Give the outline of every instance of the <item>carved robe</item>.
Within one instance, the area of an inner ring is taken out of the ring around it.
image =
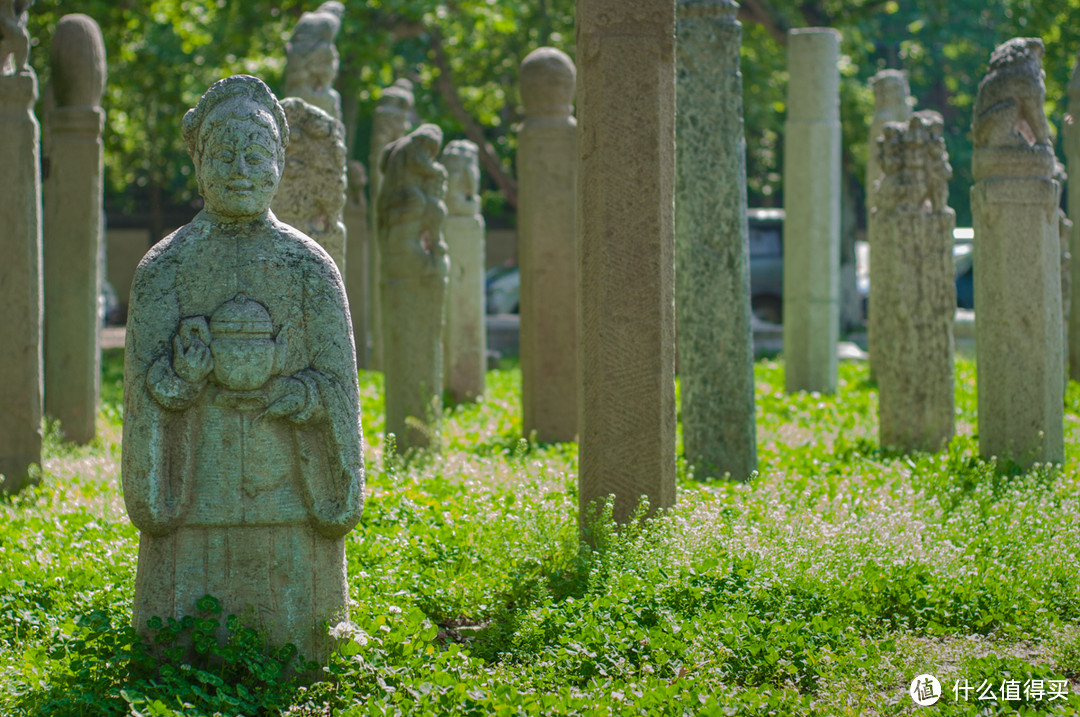
[[[123,485],[128,514],[141,532],[134,614],[135,627],[144,633],[150,616],[178,617],[195,612],[195,601],[207,593],[219,598],[225,611],[270,629],[270,644],[294,643],[307,659],[325,660],[329,642],[325,625],[346,616],[347,592],[343,536],[359,522],[363,499],[363,464],[356,363],[344,286],[331,258],[314,241],[272,216],[238,228],[215,224],[203,213],[151,249],[139,266],[133,281],[126,347]],[[240,295],[240,301],[256,301],[269,316],[280,347],[273,376],[253,390],[231,390],[214,371],[197,385],[183,380],[173,369],[173,342],[182,322],[210,320],[217,310]],[[290,378],[303,384],[302,408],[284,417],[264,417],[261,412],[280,398]]]

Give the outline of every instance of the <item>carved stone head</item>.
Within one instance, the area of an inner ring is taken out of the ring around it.
[[[266,213],[281,178],[289,132],[284,111],[269,88],[260,79],[246,75],[238,75],[218,81],[204,94],[197,106],[186,113],[183,123],[183,136],[186,147],[193,160],[200,190],[209,211],[223,218],[233,220],[252,219]]]
[[[441,161],[448,174],[446,201],[448,213],[457,216],[473,216],[479,214],[479,185],[480,175],[478,163],[478,146],[469,140],[455,140],[448,143],[443,151]]]

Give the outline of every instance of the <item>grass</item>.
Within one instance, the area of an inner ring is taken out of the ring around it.
[[[1071,384],[1066,403],[1067,464],[1011,476],[977,457],[973,363],[957,364],[958,436],[942,454],[895,455],[876,447],[876,395],[863,364],[842,364],[837,395],[783,394],[783,364],[768,360],[756,364],[760,476],[748,484],[692,480],[681,463],[678,507],[620,531],[601,515],[593,523],[595,548],[581,546],[577,533],[576,445],[535,445],[521,438],[516,367],[490,372],[487,398],[449,411],[442,428],[443,457],[420,456],[406,465],[383,452],[381,375],[361,373],[369,491],[362,524],[347,540],[353,623],[334,626],[343,646],[330,664],[333,680],[305,686],[287,678],[291,652],[266,650],[258,634],[233,620],[227,645],[208,644],[194,660],[153,661],[128,626],[138,537],[124,514],[119,478],[122,358],[111,352],[106,358],[99,437],[87,448],[63,443],[50,426],[41,485],[0,502],[0,715],[422,714],[731,715],[890,715],[916,712],[906,688],[920,672],[937,675],[944,692],[935,714],[1080,714],[1080,697],[1070,688],[1080,676],[1080,488],[1077,484],[1080,385]],[[187,622],[164,627],[164,641],[208,635],[227,618],[207,599]],[[1002,700],[1004,681],[1031,686],[1070,681],[1064,699]],[[982,683],[994,683],[996,701],[977,699]],[[957,680],[973,688],[967,699],[952,692]]]

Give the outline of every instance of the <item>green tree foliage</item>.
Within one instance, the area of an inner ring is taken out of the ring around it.
[[[918,108],[935,109],[945,116],[948,147],[955,173],[950,196],[960,224],[970,224],[970,113],[991,49],[1011,36],[1041,36],[1046,46],[1047,108],[1052,124],[1061,125],[1065,110],[1065,91],[1077,44],[1064,28],[1080,26],[1080,0],[1050,3],[1033,0],[744,0],[739,14],[744,26],[742,46],[750,202],[766,206],[782,205],[782,143],[786,96],[786,30],[802,26],[832,26],[842,31],[842,117],[844,125],[844,170],[854,199],[860,198],[873,100],[866,83],[876,71],[889,67],[908,70]],[[317,0],[89,0],[39,0],[31,11],[31,31],[37,46],[30,59],[44,82],[48,79],[48,50],[54,24],[67,12],[86,12],[102,25],[109,59],[106,143],[107,189],[110,205],[127,210],[195,202],[194,178],[180,139],[179,119],[211,82],[236,71],[256,74],[281,91],[287,37],[302,12],[317,7]],[[516,82],[518,65],[528,52],[547,43],[573,54],[573,0],[367,0],[348,0],[345,20],[337,44],[343,60],[338,82],[353,157],[367,161],[371,114],[381,90],[398,77],[410,77],[416,86],[418,119],[440,123],[449,137],[465,135],[483,146],[487,210],[516,205],[513,165],[516,123],[520,121]]]

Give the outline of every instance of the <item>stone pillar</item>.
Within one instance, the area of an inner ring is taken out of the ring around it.
[[[383,348],[381,315],[380,266],[380,248],[379,209],[378,198],[382,182],[382,173],[380,169],[380,160],[387,145],[405,135],[411,126],[410,116],[414,103],[411,82],[402,79],[385,89],[376,106],[372,127],[371,149],[369,160],[370,236],[375,240],[369,241],[369,310],[370,324],[369,368],[383,370]]]
[[[734,0],[680,0],[678,26],[678,75],[676,222],[676,302],[682,418],[685,456],[699,478],[723,476],[745,481],[756,468],[756,442],[752,336],[750,324],[747,205],[741,74],[738,61],[742,27],[736,18],[738,7]]]
[[[978,379],[977,386],[980,454],[1026,467],[1035,462],[1061,462],[1064,458],[1063,425],[1061,265],[1057,210],[1061,186],[1052,178],[1055,162],[1048,123],[1042,110],[1045,96],[1041,67],[1043,47],[1039,39],[1017,37],[998,47],[991,56],[989,73],[980,83],[974,107],[972,208],[975,237],[974,262]]]
[[[44,282],[44,413],[60,421],[61,429],[69,440],[84,444],[93,439],[100,389],[100,323],[98,305],[101,284],[103,147],[101,137],[105,117],[100,105],[105,83],[106,64],[103,38],[96,22],[84,14],[65,15],[57,25],[51,48],[52,83],[57,105],[46,115],[51,137],[48,159],[48,175],[44,184],[43,268]]]
[[[831,393],[836,389],[839,318],[839,269],[841,128],[839,118],[838,31],[827,28],[808,28],[789,31],[788,58],[789,75],[788,110],[784,141],[784,200],[786,214],[783,233],[784,252],[783,341],[786,390]]]
[[[578,303],[577,180],[577,123],[572,113],[577,72],[571,59],[558,49],[546,47],[535,50],[523,60],[520,70],[520,88],[525,118],[518,136],[517,165],[519,200],[517,220],[520,279],[520,359],[522,375],[523,432],[528,437],[533,431],[540,442],[565,442],[577,440],[578,400],[578,347],[577,324]]]
[[[1066,170],[1078,179],[1066,183],[1068,215],[1074,219],[1068,237],[1069,254],[1080,258],[1080,221],[1075,221],[1080,215],[1080,61],[1074,68],[1068,87],[1068,116],[1075,119],[1064,123],[1063,131],[1067,165]],[[1070,312],[1067,325],[1068,343],[1068,375],[1074,380],[1080,380],[1080,311]],[[1070,285],[1080,286],[1080,260],[1070,263]]]
[[[349,161],[347,165],[347,199],[344,211],[344,220],[347,242],[346,255],[349,259],[344,276],[353,328],[353,334],[359,368],[367,369],[370,364],[369,348],[370,335],[369,312],[369,265],[368,202],[366,196],[367,174],[363,164],[357,161]]]
[[[346,202],[346,150],[342,123],[317,107],[296,96],[281,100],[290,129],[284,173],[270,209],[280,220],[299,229],[312,238],[329,253],[341,274],[345,275],[346,263],[345,246],[346,236],[343,213]]]
[[[580,124],[578,213],[580,270],[579,497],[581,518],[587,518],[590,505],[615,496],[613,517],[622,523],[631,516],[642,495],[648,498],[651,511],[673,506],[675,499],[674,304],[675,64],[675,0],[579,0],[576,5],[576,32],[580,77],[578,107]]]
[[[875,260],[871,262],[870,284],[877,297],[870,348],[875,361],[879,391],[879,439],[882,447],[910,451],[937,451],[954,436],[953,322],[956,302],[952,249],[955,212],[947,206],[948,180],[951,174],[944,142],[942,117],[934,112],[919,112],[906,122],[884,124],[874,147],[882,174],[875,188]]]
[[[874,215],[876,185],[882,174],[876,144],[886,123],[891,122],[905,122],[910,118],[912,111],[912,100],[906,73],[899,70],[882,70],[871,78],[870,85],[874,94],[875,107],[869,134],[869,143],[865,180],[865,195],[866,236],[870,251],[871,267],[875,234]],[[868,298],[867,317],[867,328],[868,340],[874,329],[872,314],[874,301],[873,282],[871,282],[871,292]],[[869,356],[871,375],[876,377],[875,358],[872,351]]]
[[[397,451],[403,453],[412,448],[436,448],[433,434],[441,417],[443,377],[442,336],[449,268],[446,245],[442,233],[446,171],[437,161],[443,132],[436,125],[426,124],[386,147],[380,166],[383,180],[379,195],[381,275],[381,320],[384,339],[386,432],[395,434]]]
[[[41,196],[39,148],[40,128],[32,110],[38,95],[36,75],[26,62],[31,41],[25,31],[26,13],[20,17],[18,32],[0,47],[0,163],[4,179],[4,191],[0,192],[0,252],[0,282],[5,298],[5,349],[0,352],[0,464],[0,492],[16,492],[28,483],[28,466],[41,462],[43,379],[42,370],[42,261]]]
[[[477,145],[467,140],[456,140],[447,144],[442,154],[442,163],[448,173],[448,185],[446,197],[447,214],[443,227],[450,265],[450,271],[446,307],[446,321],[443,333],[444,385],[455,402],[472,401],[484,393],[486,365],[486,336],[484,280],[485,258],[485,224],[480,207],[478,152]]]

